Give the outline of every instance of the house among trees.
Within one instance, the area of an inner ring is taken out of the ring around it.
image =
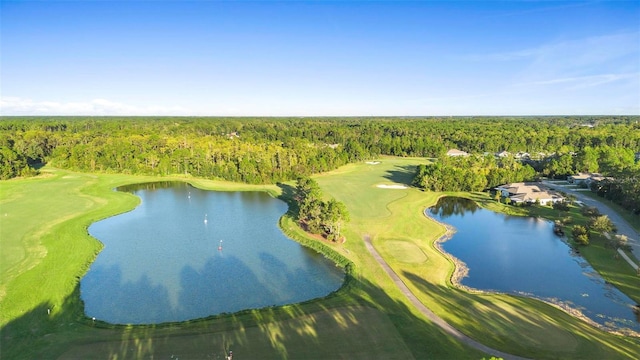
[[[569,183],[578,185],[586,183],[586,181],[593,175],[590,173],[579,173],[575,175],[571,175],[566,178]]]
[[[606,177],[598,173],[579,173],[578,175],[572,175],[567,177],[567,182],[578,185],[585,185],[589,188],[593,183],[597,184],[601,182],[606,179],[609,180],[614,180],[610,177]]]
[[[502,197],[508,197],[512,203],[519,204],[529,204],[538,203],[541,205],[546,205],[565,200],[559,193],[552,191],[538,183],[520,182],[522,183],[514,183],[502,185],[495,188],[496,190],[501,192]]]
[[[511,154],[509,152],[505,151],[501,151],[501,152],[495,154],[497,158],[498,157],[500,158],[509,157]]]
[[[463,156],[465,157],[470,155],[467,152],[456,149],[451,149],[447,151],[446,155],[449,156],[455,157],[458,156]]]

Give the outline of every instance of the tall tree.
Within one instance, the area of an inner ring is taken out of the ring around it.
[[[329,240],[336,241],[340,239],[342,224],[350,220],[349,214],[344,204],[334,199],[330,199],[325,205],[323,215],[323,222],[325,225],[325,232]]]

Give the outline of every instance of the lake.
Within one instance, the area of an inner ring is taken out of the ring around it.
[[[344,281],[344,271],[323,256],[286,237],[278,226],[279,219],[287,210],[287,204],[262,192],[221,192],[200,190],[185,183],[167,182],[136,185],[118,189],[133,193],[142,200],[134,210],[91,224],[88,232],[103,243],[104,247],[80,283],[81,298],[84,302],[86,316],[116,324],[153,324],[202,318],[213,315],[269,306],[295,303],[324,296],[338,289]]]
[[[640,324],[632,308],[636,303],[603,279],[588,263],[559,237],[554,234],[552,222],[536,218],[510,216],[493,212],[479,207],[470,200],[445,196],[439,200],[436,206],[426,210],[427,215],[454,227],[456,231],[452,238],[441,244],[443,250],[465,263],[469,270],[468,275],[461,280],[462,285],[475,289],[524,295],[546,300],[558,304],[563,304],[579,310],[588,318],[609,329],[629,329],[640,332]]]

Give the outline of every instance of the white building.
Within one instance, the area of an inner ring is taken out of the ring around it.
[[[552,191],[537,183],[522,183],[514,183],[502,185],[495,188],[498,191],[500,191],[503,197],[508,197],[512,202],[517,204],[526,203],[532,204],[537,202],[541,205],[546,205],[565,200],[559,193]]]

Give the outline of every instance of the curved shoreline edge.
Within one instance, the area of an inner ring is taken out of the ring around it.
[[[93,318],[87,315],[84,308],[84,304],[79,293],[75,295],[83,306],[79,309],[80,315],[80,321],[95,327],[108,329],[127,328],[169,327],[206,321],[263,310],[300,304],[305,304],[329,299],[338,295],[348,289],[353,279],[354,265],[352,261],[325,243],[300,236],[294,232],[286,229],[284,223],[289,217],[290,206],[289,202],[279,196],[274,190],[267,187],[262,188],[258,185],[247,188],[241,187],[237,189],[221,189],[205,186],[192,179],[147,180],[126,182],[109,189],[114,193],[127,194],[138,200],[131,207],[118,212],[91,220],[85,227],[86,235],[100,243],[100,248],[86,265],[81,276],[78,276],[77,286],[104,247],[103,243],[88,232],[88,228],[94,223],[133,211],[139,206],[141,201],[140,197],[122,189],[131,186],[158,183],[182,183],[203,191],[228,192],[264,192],[273,198],[284,202],[287,206],[287,211],[279,217],[276,225],[285,237],[305,248],[314,251],[333,263],[336,267],[341,268],[344,274],[340,286],[325,295],[301,301],[283,304],[244,309],[232,312],[226,312],[185,320],[133,324],[125,323],[113,323]]]
[[[442,248],[441,244],[451,239],[456,232],[455,227],[437,220],[428,214],[429,206],[423,210],[423,216],[446,228],[445,233],[432,242],[435,249],[451,262],[454,268],[447,280],[455,287],[468,293],[494,295],[521,296],[540,301],[556,308],[603,331],[616,335],[640,337],[640,333],[629,329],[621,329],[608,327],[594,321],[585,315],[579,310],[561,301],[535,296],[534,294],[522,293],[513,293],[484,290],[469,287],[461,283],[462,279],[468,275],[469,268],[467,267],[466,263],[447,252]],[[442,197],[447,196],[443,194],[438,200]]]
[[[421,302],[416,297],[401,279],[376,250],[371,241],[371,237],[368,234],[364,236],[364,242],[367,249],[378,263],[391,278],[394,283],[413,305],[416,309],[446,333],[468,346],[484,352],[490,355],[502,358],[506,360],[527,360],[529,359],[515,355],[506,353],[492,348],[480,343],[464,334],[445,321],[434,313]]]

